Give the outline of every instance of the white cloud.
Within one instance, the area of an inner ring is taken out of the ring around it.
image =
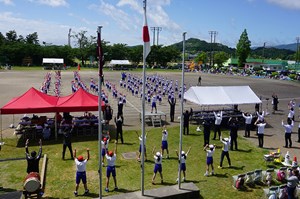
[[[293,9],[300,9],[300,1],[298,0],[267,0],[268,2],[273,3],[286,8]]]
[[[40,45],[43,41],[57,45],[63,45],[67,44],[67,37],[68,31],[70,27],[65,25],[52,23],[47,21],[37,20],[30,20],[22,18],[17,16],[19,14],[8,12],[4,12],[6,13],[0,13],[0,28],[1,32],[5,35],[8,31],[13,30],[15,30],[18,35],[26,36],[35,32],[37,32]],[[26,24],[26,26],[23,25]]]
[[[68,6],[68,4],[66,0],[28,0],[31,2],[42,4],[47,5],[53,7]]]
[[[11,0],[0,0],[0,3],[2,3],[6,5],[14,5],[13,1]]]

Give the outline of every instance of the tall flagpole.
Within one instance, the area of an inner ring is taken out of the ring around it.
[[[142,96],[142,110],[141,121],[142,123],[141,127],[142,133],[142,143],[141,150],[142,148],[141,171],[141,193],[143,197],[144,195],[144,171],[145,151],[145,96],[146,76],[146,58],[150,51],[150,42],[149,33],[146,16],[146,7],[147,1],[145,0],[143,0],[144,17],[143,36],[143,61],[143,73]]]
[[[98,148],[99,164],[98,162],[99,170],[98,169],[99,177],[99,199],[103,198],[102,197],[102,161],[101,152],[102,148],[101,144],[102,138],[102,115],[101,117],[102,99],[101,95],[102,87],[102,78],[101,78],[103,74],[102,70],[103,64],[103,54],[101,44],[101,30],[102,26],[98,26],[97,35],[98,35],[97,42],[98,65],[99,69],[98,80],[98,116],[99,114],[98,121]]]
[[[181,186],[181,172],[180,168],[181,164],[182,144],[183,125],[183,121],[184,119],[183,115],[184,107],[183,109],[184,95],[184,73],[185,67],[184,69],[185,63],[185,38],[186,32],[184,32],[183,35],[183,44],[182,61],[182,75],[181,92],[181,109],[180,126],[180,136],[179,149],[179,153],[178,157],[179,161],[178,170],[178,187],[180,190]]]

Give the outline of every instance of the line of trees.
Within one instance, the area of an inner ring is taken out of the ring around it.
[[[15,30],[11,30],[4,35],[0,32],[0,65],[8,64],[11,65],[42,65],[42,58],[63,58],[66,65],[75,65],[74,60],[80,60],[82,66],[86,65],[87,61],[96,61],[96,46],[97,44],[95,36],[87,36],[86,31],[82,31],[78,33],[73,34],[73,38],[75,42],[75,47],[73,48],[67,45],[62,46],[49,44],[45,42],[40,43],[37,32],[35,32],[26,36],[18,35]],[[142,61],[142,55],[143,49],[142,45],[134,46],[130,47],[125,44],[114,44],[112,45],[107,41],[102,40],[102,44],[105,62],[113,59],[122,60],[126,59],[130,60],[133,64],[138,65],[138,63]],[[174,61],[180,60],[180,51],[173,47],[169,46],[153,46],[150,54],[147,58],[147,63],[150,65],[165,65],[170,61]]]

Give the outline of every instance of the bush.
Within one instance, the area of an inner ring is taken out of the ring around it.
[[[289,74],[288,77],[293,80],[296,80],[297,79],[297,75],[295,74]]]

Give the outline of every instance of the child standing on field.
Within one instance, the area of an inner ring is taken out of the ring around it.
[[[161,153],[163,158],[164,152],[165,149],[167,152],[167,159],[169,159],[169,155],[168,144],[167,137],[168,139],[168,132],[166,128],[166,126],[164,126],[164,130],[162,132],[162,138]]]
[[[211,175],[214,175],[213,157],[213,155],[215,151],[215,145],[209,145],[207,144],[204,148],[204,152],[205,150],[207,154],[206,163],[206,174],[205,172],[204,176],[208,176],[209,174],[209,167],[210,165],[212,170]]]
[[[180,161],[180,171],[184,172],[183,173],[183,177],[182,180],[185,181],[186,179],[186,159],[191,149],[191,147],[189,147],[188,151],[186,153],[183,151],[181,152]],[[176,149],[176,153],[179,158],[179,156],[178,151]],[[176,182],[178,182],[179,179],[177,178]]]
[[[152,179],[152,183],[154,186],[155,182],[154,182],[157,172],[159,172],[161,179],[161,184],[163,184],[162,166],[162,157],[160,152],[156,152],[156,154],[154,154],[155,148],[156,147],[154,147],[152,152],[154,156],[155,164],[154,169],[154,173]]]

